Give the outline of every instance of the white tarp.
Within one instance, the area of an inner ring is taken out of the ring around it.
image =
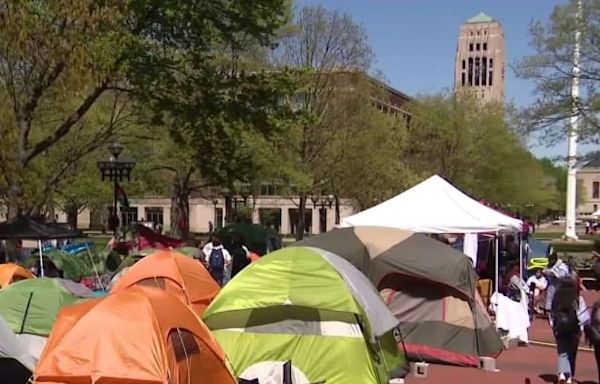
[[[396,228],[423,233],[494,233],[502,231],[520,231],[522,227],[521,220],[514,219],[482,204],[468,196],[446,181],[438,175],[435,175],[406,191],[376,206],[346,218],[342,220],[342,227],[365,226],[380,226]]]

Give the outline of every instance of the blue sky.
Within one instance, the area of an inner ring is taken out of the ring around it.
[[[338,10],[349,14],[357,21],[363,24],[376,57],[374,68],[382,71],[392,86],[410,95],[433,92],[452,87],[454,64],[459,25],[470,17],[482,11],[501,22],[505,33],[507,56],[507,68],[506,91],[507,99],[513,101],[520,106],[526,106],[534,100],[533,84],[525,80],[516,78],[514,71],[509,67],[518,59],[530,53],[528,29],[532,20],[547,20],[555,5],[564,4],[568,0],[296,0],[297,6],[314,5],[321,5],[325,8]],[[565,144],[552,148],[537,145],[537,141],[532,142],[531,150],[538,156],[566,156],[566,140]]]

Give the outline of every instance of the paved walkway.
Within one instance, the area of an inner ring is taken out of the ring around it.
[[[472,368],[464,368],[436,365],[429,365],[428,378],[417,378],[410,376],[406,379],[406,384],[446,384],[450,383],[463,384],[535,384],[556,383],[556,353],[554,348],[530,346],[528,347],[520,347],[512,350],[504,351],[497,362],[498,372],[486,372]],[[577,359],[577,369],[575,378],[582,384],[598,384],[598,379],[595,360],[592,352],[579,352]]]
[[[425,383],[430,384],[445,384],[449,383],[466,384],[535,384],[556,383],[557,360],[556,351],[553,347],[532,345],[525,347],[521,347],[503,352],[496,362],[499,372],[486,372],[473,368],[465,368],[437,365],[430,365],[427,379],[417,378],[410,376],[406,379],[406,383],[411,384]],[[577,368],[575,378],[580,384],[599,384],[596,364],[593,352],[585,351],[579,351],[577,359]],[[550,344],[555,344],[552,332],[546,319],[535,319],[529,331],[530,340]],[[588,291],[583,293],[587,306],[592,306],[595,300],[600,299],[600,292],[594,291]],[[582,339],[581,347],[587,347]]]

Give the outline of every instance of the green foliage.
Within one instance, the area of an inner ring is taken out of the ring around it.
[[[542,168],[537,161],[527,150],[516,135],[506,124],[505,111],[501,105],[478,102],[467,95],[452,95],[439,94],[422,98],[411,106],[413,118],[410,130],[407,158],[412,169],[424,176],[436,173],[447,178],[457,185],[475,196],[525,212],[528,206],[534,205],[536,211],[544,212],[548,208],[554,208],[557,200],[557,190],[553,179],[545,175]]]
[[[59,153],[68,155],[64,161],[57,160],[56,164],[65,164],[65,173],[70,166],[111,139],[121,128],[115,113],[99,114],[107,123],[99,130],[91,113],[109,91],[118,90],[131,94],[159,114],[184,110],[188,119],[194,112],[205,121],[224,120],[230,126],[235,126],[236,119],[230,119],[231,115],[246,113],[243,121],[264,122],[264,118],[253,110],[264,108],[259,101],[272,104],[270,85],[263,86],[263,76],[238,76],[237,71],[229,71],[236,76],[225,76],[217,59],[225,46],[237,52],[249,43],[265,47],[288,16],[289,1],[283,0],[222,0],[212,1],[194,0],[185,2],[140,0],[98,2],[90,0],[65,1],[61,0],[47,2],[3,0],[0,5],[0,95],[9,104],[1,106],[0,147],[11,151],[2,154],[2,179],[0,183],[0,196],[4,196],[15,210],[38,211],[55,189],[60,176],[45,174],[51,169],[43,156],[61,145],[66,145]],[[235,89],[237,93],[234,103],[227,89]],[[94,140],[88,141],[80,140],[79,134]],[[240,105],[252,104],[246,109],[235,108]],[[194,130],[207,127],[191,125]],[[52,190],[40,195],[39,190]]]
[[[565,130],[568,126],[567,121],[573,114],[577,114],[581,119],[580,131],[582,140],[595,140],[599,139],[600,127],[597,114],[600,107],[599,81],[600,77],[600,52],[598,48],[598,39],[600,35],[600,0],[583,0],[583,18],[578,20],[576,14],[577,0],[572,0],[565,4],[556,6],[547,22],[535,21],[530,28],[530,43],[534,53],[518,62],[516,66],[517,73],[521,78],[533,80],[536,86],[537,101],[524,111],[528,131],[538,134],[549,144],[565,141]],[[573,56],[575,44],[575,32],[578,27],[582,31],[581,48],[582,55],[580,64],[582,93],[576,104],[575,110],[571,95]]]

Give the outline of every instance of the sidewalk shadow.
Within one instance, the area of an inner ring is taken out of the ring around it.
[[[542,374],[538,376],[545,382],[555,384],[557,381],[557,375],[549,374]]]
[[[557,383],[557,376],[552,374],[542,374],[538,376],[545,382],[554,384]],[[600,384],[595,381],[579,381],[575,380],[576,383],[581,384]]]

